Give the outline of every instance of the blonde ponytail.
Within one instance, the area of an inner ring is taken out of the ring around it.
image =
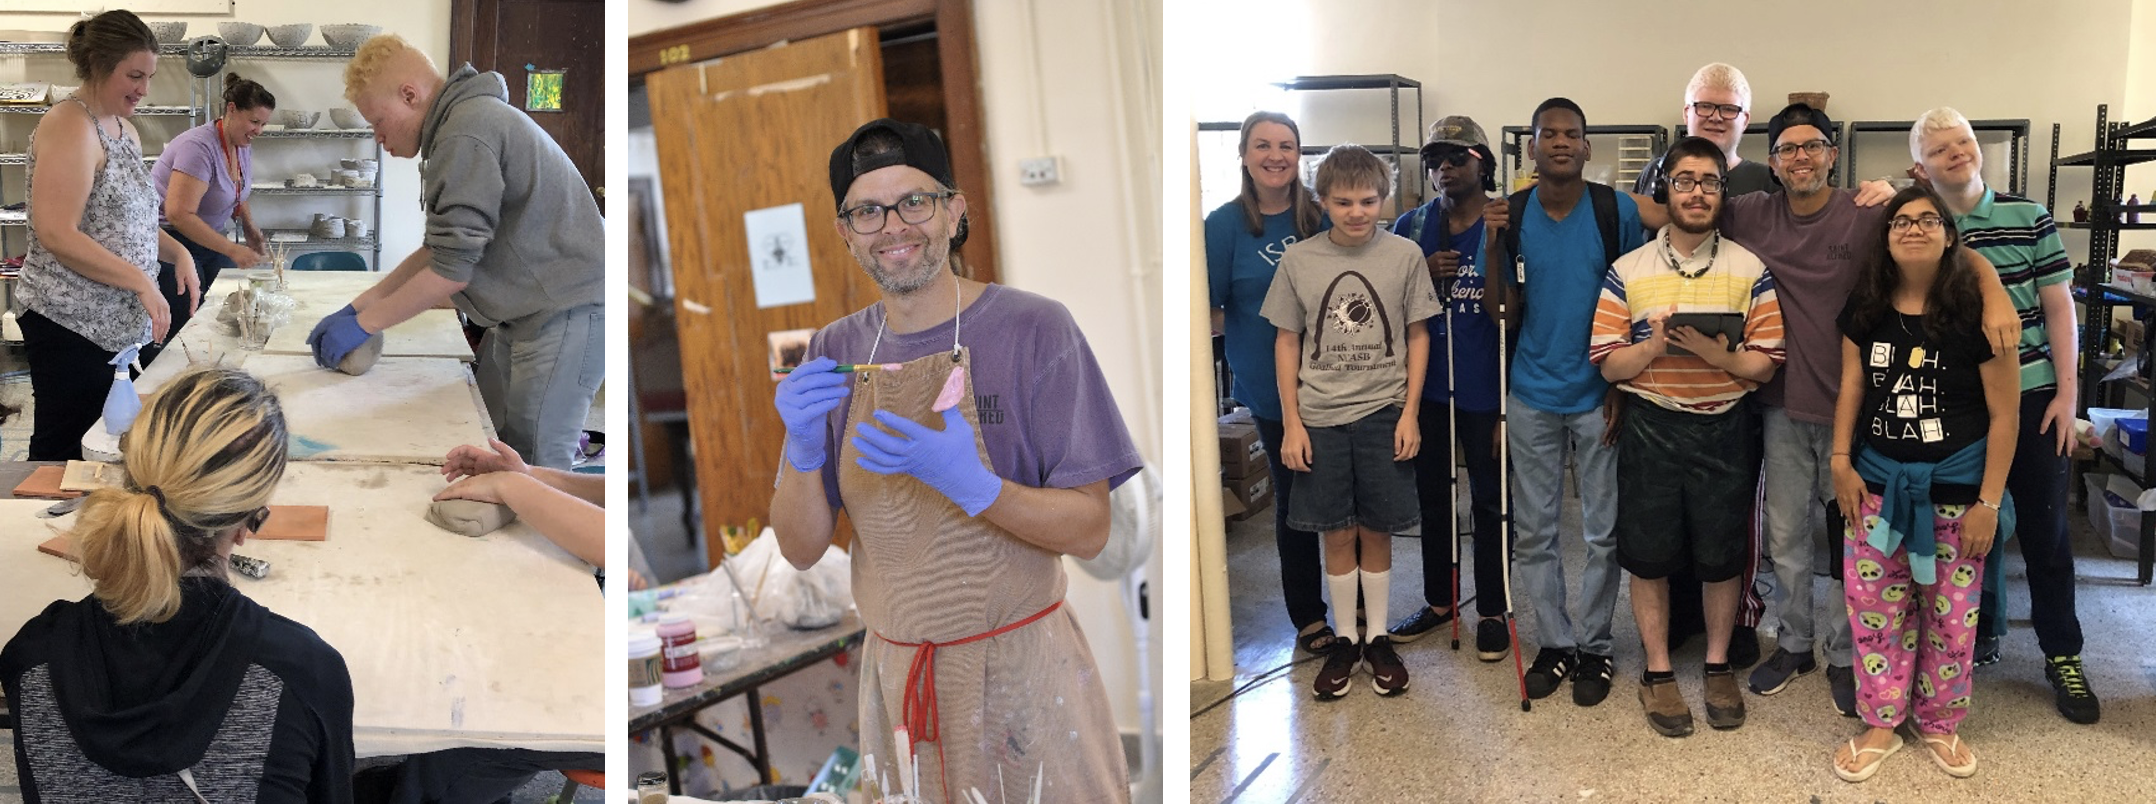
[[[82,551],[84,573],[95,582],[94,594],[121,624],[167,621],[181,605],[180,577],[194,571],[223,576],[219,548],[241,522],[266,505],[286,464],[286,426],[276,397],[257,379],[237,369],[205,369],[180,375],[155,394],[122,443],[127,486],[94,491],[81,506],[73,533]]]

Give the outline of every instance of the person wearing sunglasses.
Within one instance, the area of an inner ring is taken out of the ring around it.
[[[55,601],[0,648],[0,683],[15,711],[15,767],[26,800],[182,801],[351,802],[353,689],[344,659],[310,628],[271,612],[231,585],[227,566],[234,550],[263,525],[287,463],[288,429],[277,398],[261,381],[237,369],[215,368],[186,372],[164,385],[124,437],[123,482],[90,493],[74,516],[70,534],[93,592],[79,601]]]
[[[1479,590],[1498,590],[1509,551],[1501,539],[1496,444],[1499,404],[1496,324],[1484,310],[1486,276],[1476,261],[1485,235],[1483,210],[1496,188],[1496,160],[1481,126],[1466,116],[1449,116],[1432,123],[1421,157],[1432,186],[1439,191],[1430,201],[1396,220],[1392,232],[1415,242],[1422,250],[1433,283],[1450,312],[1427,320],[1432,341],[1419,412],[1422,446],[1415,459],[1423,526],[1422,568],[1425,603],[1390,629],[1392,640],[1401,643],[1415,641],[1453,619],[1453,550],[1438,544],[1438,538],[1457,538],[1453,462],[1464,457],[1473,513],[1473,586]],[[1493,662],[1505,658],[1511,647],[1502,594],[1478,594],[1475,643],[1479,659]],[[1446,419],[1457,415],[1457,430]]]
[[[1726,173],[1723,177],[1725,198],[1772,189],[1776,186],[1771,169],[1765,164],[1748,160],[1738,154],[1739,145],[1750,122],[1751,89],[1745,75],[1733,65],[1717,62],[1700,67],[1687,84],[1681,113],[1687,133],[1708,139],[1722,151]],[[1657,183],[1662,177],[1659,156],[1638,174],[1632,192],[1642,196],[1651,196]]]
[[[2077,406],[2078,323],[2070,290],[2073,269],[2048,209],[2033,200],[1994,191],[1983,179],[1984,156],[1968,120],[1953,108],[1941,107],[1925,112],[1911,128],[1910,145],[1916,171],[1938,193],[1968,246],[1991,261],[2026,325],[2016,343],[2019,355],[2020,423],[2014,463],[2007,482],[2019,506],[2015,536],[2026,562],[2031,618],[2059,714],[2075,723],[2094,724],[2100,717],[2100,703],[2089,684],[2082,662],[2083,635],[2076,609],[2074,560],[2067,526],[2071,444]],[[2005,623],[2003,565],[1994,561],[1984,595],[1975,661],[1979,665],[1999,662]]]

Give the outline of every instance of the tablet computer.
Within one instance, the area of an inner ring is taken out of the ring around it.
[[[1691,327],[1710,339],[1719,334],[1727,336],[1728,351],[1735,351],[1743,339],[1745,315],[1737,313],[1686,313],[1681,312],[1670,315],[1665,324],[1665,333],[1681,327]],[[1691,355],[1692,353],[1672,343],[1668,344],[1666,353],[1672,355]]]

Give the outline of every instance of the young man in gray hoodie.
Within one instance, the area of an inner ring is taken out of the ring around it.
[[[523,113],[509,104],[503,76],[464,65],[445,79],[427,55],[393,33],[372,37],[359,48],[345,72],[346,94],[392,157],[421,158],[422,203],[427,215],[424,244],[371,289],[319,323],[308,339],[318,364],[331,367],[367,339],[447,300],[487,332],[479,347],[476,373],[481,395],[501,438],[535,465],[569,469],[593,395],[603,376],[604,229],[598,206],[574,165],[551,138]]]

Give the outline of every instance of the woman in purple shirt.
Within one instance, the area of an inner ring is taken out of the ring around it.
[[[222,267],[250,268],[263,258],[266,240],[253,222],[246,203],[252,177],[251,144],[275,111],[275,97],[260,84],[228,72],[225,83],[223,115],[210,123],[189,129],[167,143],[152,171],[162,205],[160,222],[164,229],[192,254],[200,276],[199,286],[206,292]],[[176,333],[192,315],[175,280],[174,266],[162,263],[158,283],[173,311],[172,331]],[[245,234],[245,245],[226,237],[225,232],[236,218]],[[144,363],[155,355],[145,350]]]

